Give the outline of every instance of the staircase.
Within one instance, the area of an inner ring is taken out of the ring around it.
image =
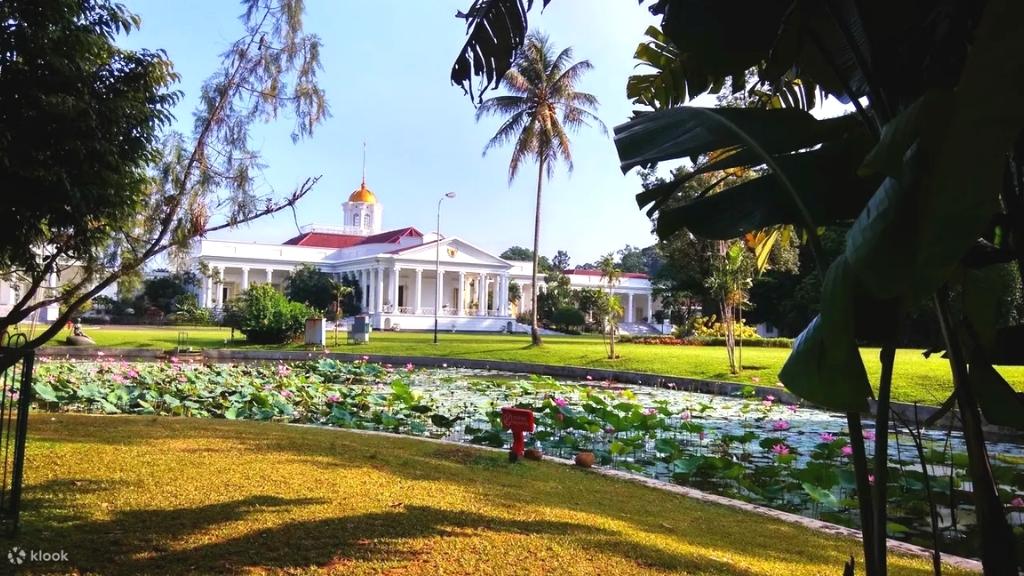
[[[626,335],[660,335],[662,334],[659,328],[649,323],[619,323],[619,333]]]

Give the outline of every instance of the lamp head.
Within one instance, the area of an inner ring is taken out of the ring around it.
[[[447,192],[444,196],[447,198],[453,198],[456,196],[455,192]]]

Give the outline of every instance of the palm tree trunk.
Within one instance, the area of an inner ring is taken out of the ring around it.
[[[542,339],[539,331],[538,316],[538,291],[539,241],[541,214],[542,186],[545,160],[542,155],[538,163],[537,195],[536,199],[534,240],[533,249],[532,292],[531,296],[532,302],[532,317],[531,336],[533,345],[542,345]]]

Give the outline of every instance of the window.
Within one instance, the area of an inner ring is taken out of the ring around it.
[[[369,214],[365,214],[363,220],[363,224],[365,228],[369,228],[371,225],[371,218]]]
[[[354,214],[353,216],[353,220],[352,225],[358,228],[360,219],[358,214]]]

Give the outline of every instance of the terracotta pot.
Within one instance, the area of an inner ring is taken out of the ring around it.
[[[531,460],[538,461],[542,460],[543,456],[542,452],[538,449],[533,448],[525,449],[524,456],[527,460]]]
[[[581,467],[588,468],[592,467],[595,461],[595,456],[592,452],[586,451],[585,452],[581,452],[576,455],[574,460],[576,465]]]

